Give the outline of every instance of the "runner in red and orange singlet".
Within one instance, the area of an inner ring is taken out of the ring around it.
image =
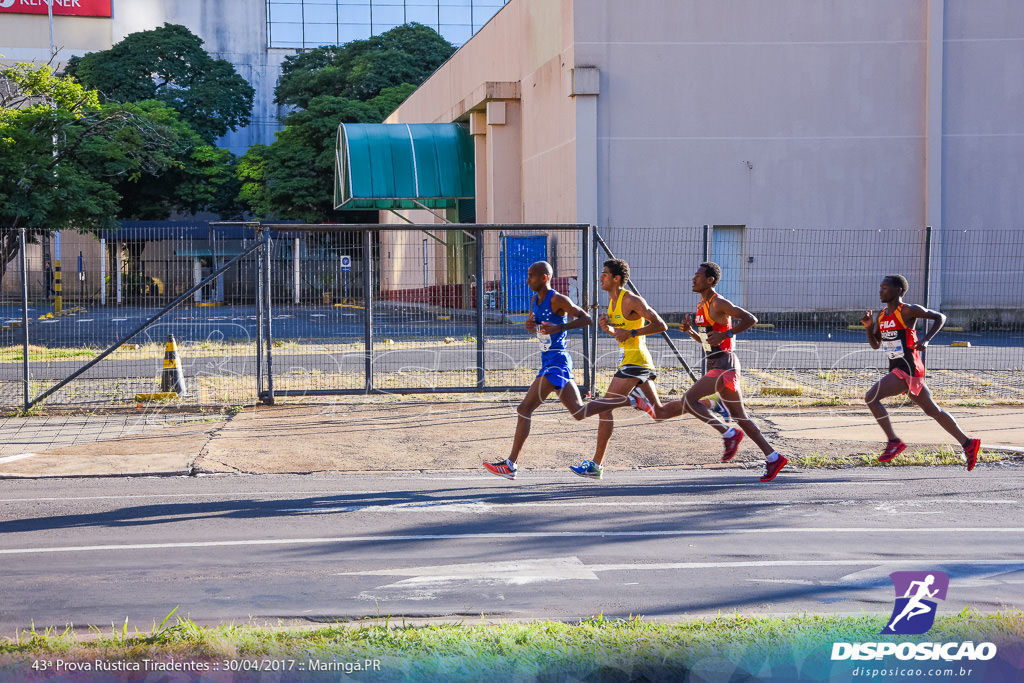
[[[680,324],[680,330],[702,345],[707,363],[707,370],[704,376],[697,380],[681,399],[661,406],[652,406],[656,420],[672,418],[687,412],[713,427],[723,435],[724,445],[723,463],[732,460],[745,433],[755,442],[766,456],[766,469],[760,480],[764,482],[773,480],[789,460],[776,452],[762,435],[758,425],[746,415],[739,379],[740,363],[733,351],[734,336],[753,327],[758,322],[755,316],[721,296],[714,290],[722,276],[721,266],[712,262],[705,262],[700,264],[692,280],[693,291],[702,296],[695,317],[686,316]],[[731,428],[701,399],[716,392],[739,428]]]
[[[861,321],[867,332],[868,341],[872,348],[884,350],[889,360],[889,372],[869,389],[865,397],[866,403],[888,438],[887,446],[877,461],[890,462],[906,449],[906,444],[896,435],[887,411],[882,403],[882,399],[908,392],[911,399],[961,444],[965,452],[967,470],[971,471],[976,466],[981,440],[970,438],[962,431],[954,418],[935,403],[924,380],[925,372],[922,354],[931,340],[945,324],[946,316],[940,312],[901,301],[910,286],[903,275],[888,275],[881,281],[879,296],[886,307],[880,310],[876,320],[871,310],[866,311]],[[918,339],[915,329],[917,319],[931,320],[934,324]]]

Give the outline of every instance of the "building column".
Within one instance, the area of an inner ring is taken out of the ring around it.
[[[925,298],[931,308],[940,308],[942,304],[943,258],[943,94],[944,76],[943,64],[944,52],[944,10],[945,0],[927,0],[926,68],[925,139],[925,192],[924,205],[925,225],[932,227],[931,263],[929,288]]]
[[[599,221],[598,206],[598,143],[597,98],[599,94],[600,72],[596,67],[576,67],[570,71],[569,88],[569,96],[574,98],[576,109],[576,214],[578,222],[597,225]]]

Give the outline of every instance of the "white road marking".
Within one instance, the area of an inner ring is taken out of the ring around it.
[[[282,509],[281,512],[288,512],[308,514],[321,514],[341,512],[352,512],[366,510],[409,511],[420,512],[425,508],[430,508],[434,510],[449,512],[485,513],[490,511],[496,506],[477,500],[468,501],[445,501],[406,503],[379,505],[370,505],[318,508],[319,507]]]
[[[517,585],[546,580],[594,580],[598,579],[592,568],[586,566],[576,557],[562,557],[560,558],[543,558],[507,561],[418,567],[399,569],[386,569],[355,572],[340,572],[337,576],[406,576],[418,582],[447,581],[457,579],[488,579],[499,577],[502,582]]]
[[[480,563],[347,573],[338,576],[369,575],[410,576],[398,582],[376,587],[371,591],[361,591],[357,597],[363,600],[397,599],[408,600],[433,600],[448,592],[463,590],[467,581],[490,587],[522,586],[531,584],[569,580],[598,580],[597,576],[576,557],[563,557],[502,562]]]
[[[446,593],[465,591],[467,581],[482,587],[515,586],[569,580],[599,580],[599,572],[689,570],[756,568],[846,566],[872,565],[878,561],[873,558],[857,560],[767,561],[662,563],[638,563],[585,565],[576,556],[496,562],[414,567],[337,573],[336,576],[399,576],[408,578],[359,593],[357,597],[363,600],[434,600]],[[874,566],[857,574],[866,574],[874,577],[867,588],[880,589],[895,566],[923,566],[945,569],[947,562],[954,567],[947,572],[954,579],[957,574],[954,570],[963,561],[908,559]],[[1023,570],[1024,564],[1018,560],[971,561],[971,567],[994,563],[1002,568],[984,574],[985,579],[975,576],[959,581],[958,585],[990,585],[1004,583],[986,578]],[[844,576],[837,581],[797,579],[751,578],[744,580],[751,583],[774,583],[849,588],[849,582]],[[638,581],[622,585],[639,585]]]
[[[45,553],[202,548],[243,546],[275,546],[356,543],[369,543],[445,540],[480,540],[489,539],[501,541],[547,538],[650,538],[665,537],[785,534],[839,534],[854,533],[875,535],[924,534],[1004,533],[1011,534],[1024,534],[1024,527],[985,527],[884,528],[874,527],[852,528],[744,528],[713,530],[699,530],[687,529],[656,531],[586,531],[572,530],[548,532],[503,532],[448,534],[393,535],[283,539],[262,539],[135,544],[120,544],[0,549],[0,555],[15,555]],[[961,562],[981,563],[986,561],[973,559]],[[807,564],[821,564],[809,560]]]
[[[15,455],[0,458],[0,464],[3,464],[27,458],[33,457],[37,454],[33,453],[23,453]]]

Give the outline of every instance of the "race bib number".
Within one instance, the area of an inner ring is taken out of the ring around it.
[[[542,351],[546,351],[550,349],[551,345],[551,335],[540,333],[538,330],[537,337]]]
[[[904,357],[904,351],[901,342],[897,339],[892,341],[882,341],[882,349],[883,351],[889,359],[898,359]]]
[[[704,350],[708,352],[712,351],[712,348],[709,342],[708,343],[707,333],[703,331],[698,331],[698,335],[700,339],[700,342]]]

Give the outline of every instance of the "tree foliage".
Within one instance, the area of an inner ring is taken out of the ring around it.
[[[334,159],[338,124],[374,121],[379,122],[413,91],[416,86],[406,85],[384,89],[378,96],[366,102],[341,97],[321,96],[311,99],[308,109],[294,111],[285,118],[285,129],[277,134],[274,144],[252,146],[239,163],[238,171],[242,184],[240,199],[256,216],[297,219],[312,223],[338,220],[333,208]]]
[[[160,28],[131,34],[109,49],[69,59],[65,73],[75,77],[85,86],[100,91],[105,101],[122,103],[149,100],[161,101],[174,109],[207,143],[250,122],[254,93],[252,86],[239,75],[229,61],[212,58],[203,48],[203,41],[182,25],[165,24]]]
[[[455,52],[455,47],[431,28],[417,23],[410,23],[392,29],[380,35],[363,40],[355,40],[341,46],[325,46],[286,58],[282,68],[282,76],[275,90],[275,99],[278,103],[307,108],[314,97],[328,95],[364,101],[375,98],[386,88],[407,84],[419,85]]]
[[[275,91],[276,102],[297,107],[283,119],[285,127],[270,146],[254,146],[240,161],[238,173],[242,184],[239,200],[258,216],[318,222],[337,221],[352,217],[352,211],[341,215],[333,210],[334,157],[338,125],[342,123],[380,123],[453,53],[455,48],[431,28],[413,23],[397,27],[377,36],[343,45],[317,48],[284,60],[282,77]]]
[[[229,154],[202,141],[170,108],[158,102],[117,104],[101,102],[97,91],[86,89],[69,77],[55,75],[49,66],[22,64],[0,69],[0,278],[19,247],[19,228],[26,228],[30,243],[61,228],[90,233],[116,226],[119,218],[169,214],[168,205],[185,210],[203,207],[230,179],[231,169],[223,155]]]

